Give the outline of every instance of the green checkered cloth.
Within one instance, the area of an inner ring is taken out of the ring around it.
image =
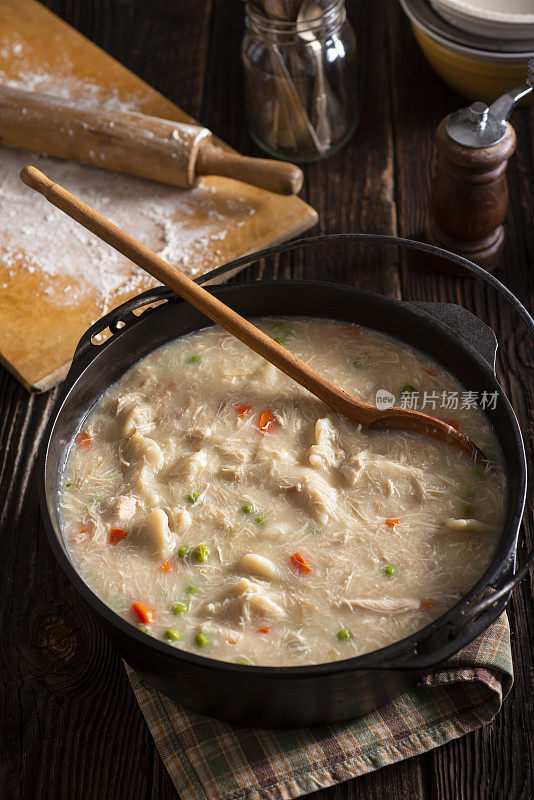
[[[440,746],[491,721],[498,712],[513,683],[513,675],[508,620],[504,613],[477,639],[438,669],[425,677],[417,686],[376,711],[353,721],[319,727],[289,730],[270,730],[238,727],[186,710],[151,688],[127,665],[127,672],[140,706],[166,767],[182,800],[287,800],[339,783]]]

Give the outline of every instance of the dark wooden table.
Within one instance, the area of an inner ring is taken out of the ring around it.
[[[117,653],[81,605],[50,554],[39,517],[35,463],[46,420],[57,392],[30,397],[11,375],[0,369],[0,560],[1,670],[0,796],[7,798],[70,800],[176,798],[176,794],[141,715]],[[351,143],[333,159],[307,167],[303,195],[320,213],[318,232],[378,232],[420,238],[425,229],[433,154],[432,133],[442,116],[465,103],[441,83],[422,58],[396,0],[351,0],[347,5],[360,45],[361,124]],[[243,12],[240,0],[46,0],[50,8],[242,152],[256,154],[245,127],[239,50]],[[528,580],[514,593],[510,613],[516,679],[513,690],[493,724],[437,750],[318,794],[317,800],[505,800],[533,799],[532,582]],[[407,298],[459,302],[491,324],[500,340],[499,377],[520,419],[532,463],[532,347],[510,310],[480,283],[395,266],[370,274],[359,274],[343,263],[321,267],[292,263],[283,274],[339,280]],[[497,274],[527,305],[532,303],[534,276],[534,109],[523,109],[513,116],[520,144],[509,168],[511,199],[504,264]],[[518,551],[524,556],[533,529],[527,525]]]

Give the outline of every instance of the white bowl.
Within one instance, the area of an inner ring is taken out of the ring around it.
[[[461,30],[481,36],[485,36],[499,39],[531,39],[534,35],[534,0],[466,0],[430,0],[432,8],[448,22]]]
[[[508,40],[510,49],[506,49],[502,40],[496,41],[458,31],[458,36],[453,39],[455,29],[448,23],[442,20],[425,0],[400,0],[401,6],[411,22],[414,34],[427,60],[440,77],[453,89],[466,97],[469,101],[482,100],[487,103],[491,103],[507,91],[522,84],[525,80],[528,60],[534,56],[534,40],[514,41]],[[472,38],[478,46],[468,46]],[[534,100],[533,94],[528,96]]]

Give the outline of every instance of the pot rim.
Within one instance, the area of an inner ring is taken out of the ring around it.
[[[113,628],[118,628],[121,634],[169,659],[183,660],[204,669],[216,670],[242,671],[268,678],[308,678],[365,669],[376,670],[386,669],[413,670],[415,661],[424,669],[424,658],[416,650],[438,631],[459,622],[468,606],[493,582],[510,572],[513,566],[526,489],[526,470],[521,432],[513,410],[490,365],[467,341],[462,341],[461,346],[484,373],[486,377],[498,392],[513,430],[517,446],[519,478],[517,501],[508,524],[508,538],[507,553],[499,553],[504,547],[502,540],[485,572],[473,587],[448,611],[413,634],[378,650],[338,661],[296,666],[262,666],[235,664],[175,648],[139,631],[130,623],[107,606],[86,584],[63,548],[61,531],[57,532],[50,517],[46,496],[46,467],[49,449],[56,423],[73,388],[97,359],[116,339],[113,335],[104,344],[97,346],[89,361],[82,359],[80,364],[75,357],[63,390],[50,417],[45,436],[45,444],[40,465],[40,503],[48,539],[53,551],[67,577],[91,608]],[[286,285],[315,285],[360,295],[370,295],[381,302],[402,307],[406,313],[422,318],[451,338],[451,329],[422,309],[412,306],[408,301],[391,298],[366,290],[333,282],[289,279],[285,280],[253,281],[209,287],[210,291],[226,293],[271,285],[280,288]],[[508,597],[483,617],[485,624],[470,635],[456,647],[455,652],[472,639],[502,612],[508,601]],[[179,304],[185,302],[163,286],[144,293]],[[105,327],[104,321],[111,317],[118,318],[122,309],[132,301],[128,301],[98,321],[82,338],[81,342],[93,329]],[[272,251],[267,250],[244,257],[241,261],[255,261]],[[379,236],[378,240],[386,240],[388,244],[403,244],[410,240],[399,240],[394,237]],[[150,315],[166,307],[165,303],[150,310]],[[441,659],[432,654],[431,664],[439,663]],[[203,277],[209,280],[214,273],[220,274],[221,268]],[[296,242],[285,245],[286,250],[294,248]],[[276,252],[283,250],[282,246],[271,249]],[[137,319],[139,323],[144,318],[142,313]],[[237,262],[232,262],[226,267],[230,268]]]

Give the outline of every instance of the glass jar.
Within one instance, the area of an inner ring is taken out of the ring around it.
[[[322,7],[314,0],[303,0],[296,22],[268,18],[254,2],[246,2],[246,32],[242,46],[247,111],[250,134],[256,143],[271,155],[300,163],[317,160],[333,153],[347,142],[356,128],[358,115],[356,41],[353,29],[346,17],[345,0],[333,0]]]

